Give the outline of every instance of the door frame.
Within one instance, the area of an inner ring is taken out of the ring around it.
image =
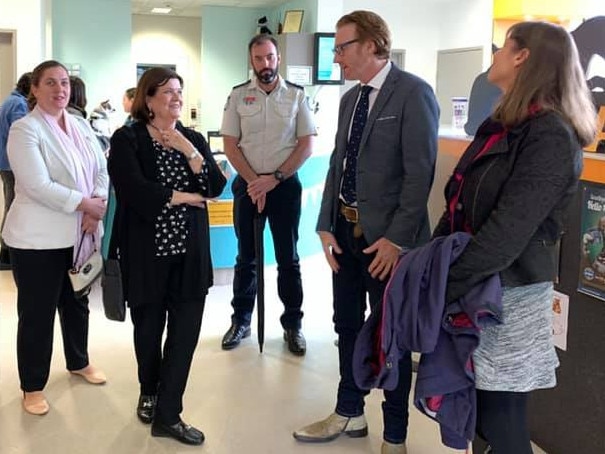
[[[12,50],[12,69],[13,67],[12,81],[13,89],[15,84],[17,81],[17,29],[6,29],[0,28],[0,34],[7,34],[11,36]]]

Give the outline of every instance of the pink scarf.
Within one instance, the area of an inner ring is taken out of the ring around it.
[[[92,197],[98,173],[98,164],[95,150],[88,137],[84,136],[79,129],[74,118],[64,110],[62,114],[65,121],[66,132],[60,126],[58,120],[36,105],[37,109],[51,129],[54,135],[60,142],[64,149],[72,159],[74,166],[77,189],[86,197]],[[76,265],[81,266],[100,245],[99,228],[94,236],[89,234],[84,236],[82,247]],[[76,253],[82,237],[82,212],[77,210],[77,224],[74,251],[74,262],[76,262]]]

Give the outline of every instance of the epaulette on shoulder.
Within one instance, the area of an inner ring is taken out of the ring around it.
[[[248,79],[248,80],[242,83],[232,87],[232,89],[236,89],[244,86],[249,84],[251,81],[251,79]]]
[[[304,91],[304,87],[300,85],[293,83],[287,80],[285,80],[286,84],[289,86],[291,86]]]

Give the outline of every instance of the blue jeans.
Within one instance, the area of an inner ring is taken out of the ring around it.
[[[280,320],[284,329],[300,329],[303,314],[301,310],[303,295],[299,258],[297,251],[298,232],[301,210],[302,186],[296,174],[277,185],[277,186],[267,194],[265,208],[262,214],[264,227],[267,218],[272,235],[277,264],[278,280],[278,294],[285,308]],[[256,275],[256,262],[254,246],[254,219],[257,214],[257,208],[247,193],[247,182],[238,175],[232,185],[234,197],[234,227],[238,242],[238,252],[235,269],[232,306],[234,310],[231,322],[249,326],[257,292]]]
[[[355,238],[353,234],[354,224],[347,222],[340,214],[336,226],[335,237],[343,253],[336,256],[341,269],[333,275],[334,315],[335,332],[339,335],[338,341],[340,373],[336,410],[339,415],[350,417],[358,416],[364,413],[364,397],[369,393],[357,387],[354,380],[352,363],[355,340],[365,320],[366,296],[368,296],[371,310],[381,303],[387,281],[382,281],[372,278],[367,270],[374,256],[362,252],[368,245],[363,236]],[[399,383],[393,391],[384,391],[384,400],[382,404],[384,428],[383,437],[386,441],[393,443],[403,443],[407,437],[408,413],[408,400],[411,384],[411,354],[407,353],[399,363]]]

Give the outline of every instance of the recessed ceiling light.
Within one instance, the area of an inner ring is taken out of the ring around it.
[[[161,14],[167,14],[171,12],[172,8],[170,7],[154,7],[151,11],[152,13]]]

